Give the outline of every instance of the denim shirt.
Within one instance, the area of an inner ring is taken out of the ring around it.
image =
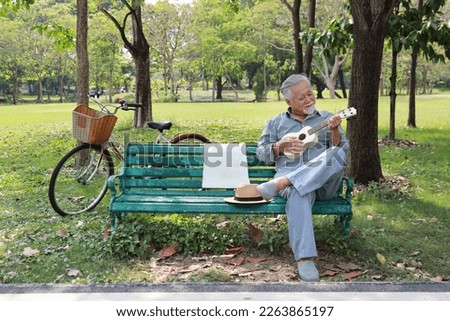
[[[257,152],[258,159],[269,165],[276,165],[277,174],[285,173],[303,164],[316,157],[328,148],[332,146],[331,133],[328,127],[321,129],[318,133],[318,143],[308,149],[299,157],[293,160],[288,159],[286,156],[282,155],[275,157],[272,147],[275,143],[282,139],[286,134],[299,132],[303,128],[307,126],[313,127],[329,119],[333,114],[329,112],[315,110],[313,114],[309,115],[302,121],[292,116],[290,108],[288,110],[270,119],[266,124],[258,141]],[[339,131],[341,135],[341,140],[338,146],[343,148],[346,153],[348,147],[348,142],[341,126],[339,126]]]

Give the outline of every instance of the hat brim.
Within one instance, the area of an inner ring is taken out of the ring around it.
[[[269,203],[270,201],[263,200],[251,201],[241,201],[237,200],[233,197],[228,197],[230,198],[225,198],[224,201],[228,203],[234,204],[247,205],[256,204],[260,204]]]

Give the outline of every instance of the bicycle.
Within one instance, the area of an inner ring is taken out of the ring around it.
[[[112,132],[117,120],[116,114],[118,110],[131,111],[136,111],[143,106],[138,103],[128,103],[123,100],[119,100],[117,105],[103,105],[99,100],[101,93],[92,93],[88,96],[98,105],[100,111],[96,110],[84,105],[79,105],[73,112],[73,136],[82,143],[65,154],[57,164],[52,173],[49,185],[48,195],[51,206],[61,216],[74,215],[93,210],[101,201],[107,192],[107,182],[109,177],[114,174],[114,167],[113,154],[118,160],[123,161],[123,146]],[[159,131],[155,143],[171,144],[184,143],[195,143],[202,144],[211,142],[205,136],[195,133],[186,133],[177,135],[170,139],[164,135],[164,131],[170,129],[172,125],[170,121],[160,122],[148,122],[148,127]]]

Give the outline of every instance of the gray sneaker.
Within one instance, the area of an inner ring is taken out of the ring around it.
[[[302,263],[298,262],[298,268],[300,279],[304,281],[311,282],[318,282],[320,278],[319,277],[319,273],[313,261],[306,261]]]

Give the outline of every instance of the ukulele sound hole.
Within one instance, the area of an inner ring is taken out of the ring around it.
[[[298,139],[300,140],[304,140],[306,137],[307,136],[303,133],[304,134],[299,135]]]

